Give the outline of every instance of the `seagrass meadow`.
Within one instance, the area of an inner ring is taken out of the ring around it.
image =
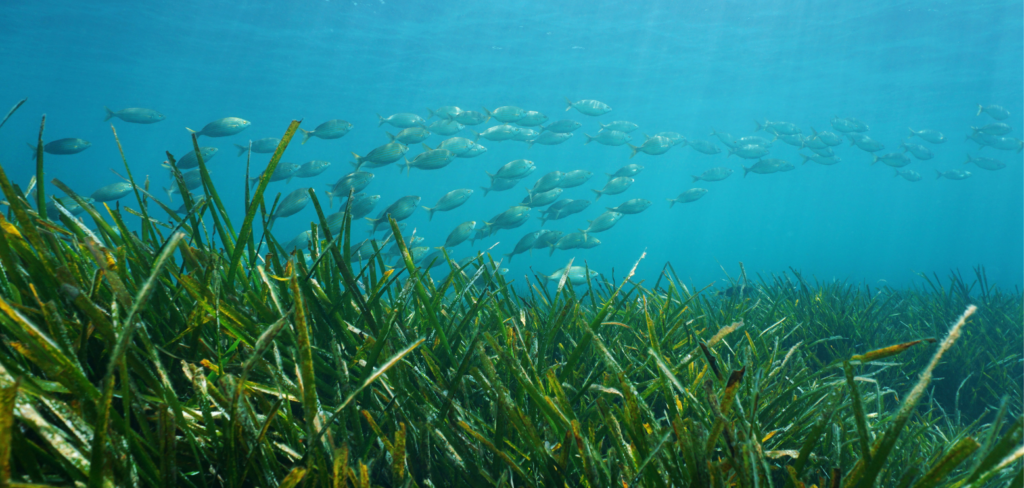
[[[241,226],[230,219],[192,138],[203,179],[202,196],[194,200],[178,178],[189,213],[180,217],[153,197],[124,161],[124,176],[135,185],[135,200],[122,206],[91,206],[58,180],[45,181],[42,149],[36,157],[37,191],[19,189],[0,168],[0,184],[8,204],[0,223],[0,486],[317,487],[419,486],[590,487],[938,487],[1023,486],[1024,431],[1022,293],[989,285],[983,269],[922,277],[916,288],[880,288],[839,281],[822,282],[792,273],[753,277],[741,272],[728,288],[694,287],[679,280],[671,267],[639,259],[636,265],[664,267],[654,283],[601,275],[578,287],[567,281],[509,283],[485,253],[463,268],[446,259],[447,275],[437,280],[413,263],[396,224],[390,222],[403,258],[389,266],[379,252],[366,262],[349,260],[350,222],[332,236],[315,191],[309,192],[319,217],[310,248],[288,254],[267,232],[277,199],[264,198],[269,178],[300,124],[292,122],[252,194],[246,192]],[[63,211],[55,221],[39,211],[57,188],[88,211],[81,222]]]

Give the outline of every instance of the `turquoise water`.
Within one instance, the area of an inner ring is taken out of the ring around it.
[[[268,195],[311,185],[321,193],[350,169],[350,152],[364,154],[387,140],[376,116],[408,111],[427,117],[427,109],[450,104],[473,110],[510,105],[584,123],[570,140],[556,147],[481,140],[488,153],[473,159],[458,159],[445,169],[399,174],[397,165],[380,168],[367,192],[381,195],[380,210],[403,195],[419,195],[426,206],[456,187],[478,189],[466,205],[428,220],[422,208],[407,221],[432,246],[440,246],[457,223],[488,218],[521,200],[532,183],[547,171],[585,169],[596,174],[586,185],[566,190],[562,197],[591,200],[607,174],[630,162],[646,166],[622,195],[604,197],[582,213],[543,227],[570,232],[628,198],[647,198],[655,205],[598,235],[603,244],[593,249],[517,255],[507,267],[518,282],[532,270],[549,273],[570,261],[621,277],[646,250],[639,277],[652,280],[667,260],[685,281],[703,285],[737,272],[741,260],[750,274],[780,272],[792,267],[819,278],[895,284],[914,282],[915,272],[938,273],[984,265],[992,282],[1010,286],[1024,283],[1024,171],[1020,152],[983,149],[963,138],[971,128],[996,121],[976,113],[978,104],[998,104],[1010,110],[1008,137],[1022,138],[1024,104],[1024,13],[1020,2],[602,2],[320,1],[282,2],[73,2],[67,1],[7,2],[0,6],[0,82],[7,106],[24,97],[29,100],[0,132],[0,160],[11,179],[24,186],[35,171],[24,142],[35,140],[40,114],[47,113],[46,140],[80,136],[94,145],[78,155],[46,156],[47,178],[59,178],[83,194],[119,179],[108,168],[124,173],[103,108],[148,107],[166,114],[166,120],[149,126],[113,120],[136,178],[148,175],[154,187],[167,186],[164,150],[178,155],[191,147],[187,130],[230,115],[253,122],[238,136],[199,139],[221,151],[209,164],[220,194],[241,221],[245,158],[236,156],[233,144],[264,137],[281,137],[291,119],[302,119],[307,130],[328,119],[346,119],[356,126],[345,138],[290,145],[283,161],[328,160],[334,165],[319,178],[270,184]],[[936,157],[907,165],[924,177],[916,183],[893,177],[894,170],[847,143],[834,149],[843,161],[835,166],[801,165],[800,150],[776,140],[769,155],[795,164],[794,172],[742,177],[741,160],[709,134],[712,128],[740,136],[754,135],[755,120],[788,121],[806,133],[828,129],[833,117],[855,117],[870,125],[869,135],[894,152],[911,128],[943,131],[948,142],[931,146]],[[615,119],[639,124],[632,143],[663,130],[714,142],[724,152],[708,156],[681,145],[660,156],[630,155],[629,148],[584,144],[584,135]],[[512,190],[483,196],[484,173],[520,157],[534,161],[539,169]],[[542,227],[534,218],[528,224],[452,250],[456,259],[482,249],[508,254],[521,236]],[[720,165],[737,171],[725,181],[699,183],[710,192],[697,202],[670,208],[665,200],[695,186],[690,176]],[[274,234],[284,244],[316,216],[310,206],[275,225]],[[614,111],[596,118],[565,110],[564,97],[605,101]],[[995,172],[964,164],[967,154],[997,158],[1008,166]],[[965,180],[935,179],[935,170],[967,169],[973,175]],[[270,155],[252,155],[253,175],[262,169]],[[433,135],[425,142],[433,147],[445,137]]]

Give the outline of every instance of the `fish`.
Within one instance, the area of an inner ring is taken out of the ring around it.
[[[303,164],[293,173],[293,177],[304,178],[308,178],[317,176],[323,173],[331,166],[331,162],[319,160],[312,160]]]
[[[668,139],[671,142],[673,146],[681,145],[685,146],[688,142],[686,138],[680,134],[675,132],[660,132],[654,135]],[[645,133],[645,137],[649,138],[654,136],[647,136]]]
[[[478,140],[482,137],[488,140],[498,142],[508,140],[513,138],[519,130],[519,128],[506,123],[504,124],[493,126],[481,132],[472,131],[476,136],[474,142]]]
[[[202,186],[202,180],[200,170],[196,169],[182,173],[181,172],[182,179],[184,183],[186,191],[192,191]],[[164,188],[164,190],[168,196],[168,200],[170,201],[173,193],[178,192],[179,190],[176,180],[172,178],[172,182],[169,188]]]
[[[61,214],[56,205],[58,203],[73,216],[79,215],[86,210],[75,201],[69,198],[58,198],[54,197],[46,203],[46,208],[47,216],[53,220],[58,220]],[[89,197],[84,197],[83,201],[87,203],[94,203],[93,199]]]
[[[733,172],[733,170],[725,167],[716,167],[707,170],[700,175],[691,175],[694,183],[701,180],[708,181],[720,181],[729,177]]]
[[[519,205],[527,206],[531,208],[535,208],[545,206],[550,204],[557,200],[564,191],[562,188],[555,188],[545,192],[535,193],[529,193],[522,201]]]
[[[543,249],[552,247],[563,235],[563,231],[541,229],[534,244],[534,249]]]
[[[45,153],[57,155],[69,155],[79,153],[91,147],[91,142],[78,138],[63,138],[44,144],[43,149]],[[32,157],[34,158],[38,146],[29,145],[33,152]]]
[[[452,162],[455,158],[455,154],[449,150],[443,149],[430,149],[429,146],[424,145],[425,151],[417,155],[411,161],[406,158],[404,167],[410,172],[412,168],[417,168],[423,170],[434,170],[443,168]]]
[[[468,139],[460,137],[451,137],[439,143],[436,149],[446,149],[456,154],[457,157],[462,157],[467,152],[471,150],[476,143]]]
[[[296,214],[305,208],[311,199],[309,193],[310,188],[298,188],[291,192],[281,200],[271,219],[272,224],[276,219],[288,217]]]
[[[564,268],[556,271],[550,275],[542,275],[546,280],[557,282],[561,280],[563,276],[567,276],[567,282],[568,281],[574,285],[582,285],[587,283],[589,278],[596,278],[599,274],[598,272],[579,266],[570,267],[567,275]]]
[[[983,133],[989,135],[1001,136],[1009,133],[1012,131],[1012,127],[1007,124],[1000,122],[994,122],[981,127],[970,127],[974,133]]]
[[[612,174],[606,174],[610,179],[618,177],[631,177],[635,176],[641,172],[644,168],[644,166],[637,164],[629,164],[622,167]]]
[[[694,140],[689,142],[689,146],[695,150],[701,153],[709,155],[719,154],[722,150],[710,141],[698,140]]]
[[[807,139],[807,137],[801,134],[787,135],[783,134],[776,137],[780,140],[790,145],[797,147],[803,147],[805,139]]]
[[[926,130],[915,131],[911,128],[908,128],[910,134],[908,137],[918,136],[919,137],[927,142],[935,144],[941,144],[946,140],[943,134],[940,132],[932,130]]]
[[[273,182],[285,180],[289,182],[301,166],[297,164],[288,162],[283,163],[280,163],[275,167],[274,171],[270,177],[269,182]],[[251,186],[255,186],[263,176],[264,172],[262,172],[255,177],[249,179]]]
[[[462,111],[459,107],[455,106],[443,106],[435,110],[428,108],[427,107],[428,115],[427,119],[433,118],[434,116],[438,116],[439,118],[450,119],[458,116]]]
[[[516,122],[525,116],[526,111],[518,107],[512,106],[504,106],[496,108],[493,112],[483,107],[484,112],[489,118],[493,118],[505,124]]]
[[[397,222],[404,220],[412,215],[420,202],[421,197],[413,195],[401,197],[378,214],[377,218],[366,218],[372,225],[371,234],[376,232],[378,227],[382,224],[388,225],[388,217],[392,218]]]
[[[298,129],[304,133],[302,144],[305,144],[311,137],[315,137],[326,140],[342,138],[355,127],[350,123],[341,119],[333,119],[322,123],[310,132],[304,129]]]
[[[268,137],[255,140],[250,142],[251,146],[252,153],[269,154],[274,153],[280,143],[280,139],[271,137]],[[238,151],[237,158],[251,150],[249,146],[234,144]],[[206,159],[204,154],[204,156],[204,162]]]
[[[894,177],[902,177],[908,181],[914,182],[922,180],[922,176],[917,172],[913,170],[901,170],[894,168],[895,173]]]
[[[407,145],[420,143],[427,139],[432,134],[429,130],[425,128],[417,126],[418,127],[407,128],[400,131],[397,135],[393,135],[387,132],[385,133],[392,142],[397,140],[399,142]]]
[[[963,180],[968,178],[973,175],[969,171],[957,170],[951,170],[944,172],[937,170],[935,170],[937,174],[937,179],[945,178],[953,180]]]
[[[558,187],[565,189],[577,187],[586,183],[593,176],[592,172],[585,170],[576,170],[564,173],[563,173],[558,183]]]
[[[622,132],[628,134],[638,129],[640,127],[636,124],[628,121],[614,121],[607,124],[600,124],[601,130],[617,131]]]
[[[573,232],[562,236],[550,246],[549,256],[553,255],[555,250],[565,250],[578,249],[587,242],[587,235],[581,232]]]
[[[493,174],[485,172],[492,180],[495,178],[501,178],[512,179],[523,178],[533,172],[536,168],[535,164],[533,161],[522,159],[517,159],[505,164]]]
[[[818,132],[812,128],[813,137],[822,141],[829,146],[836,146],[841,145],[843,141],[841,136],[828,131]]]
[[[442,196],[437,202],[434,207],[422,207],[429,212],[429,216],[428,220],[432,220],[433,214],[438,211],[450,211],[466,203],[473,193],[472,189],[457,189],[449,192]]]
[[[365,156],[360,156],[353,152],[351,153],[356,160],[354,164],[356,170],[360,169],[363,165],[368,163],[372,167],[378,167],[385,166],[401,159],[408,150],[408,146],[396,141],[393,141],[378,147],[372,150]]]
[[[801,149],[805,147],[815,150],[827,149],[831,147],[822,139],[815,133],[813,136],[805,138],[802,142]]]
[[[820,156],[829,157],[836,156],[831,146],[827,146],[823,148],[811,148],[813,152]]]
[[[249,121],[235,117],[225,117],[211,122],[205,125],[203,129],[198,132],[186,127],[189,132],[195,134],[197,138],[201,136],[214,137],[224,137],[237,134],[249,127],[251,124]]]
[[[679,194],[675,199],[667,199],[670,203],[670,209],[676,203],[691,203],[705,196],[708,192],[708,190],[703,188],[692,188]]]
[[[991,105],[985,106],[978,104],[978,110],[976,116],[979,116],[983,113],[985,113],[997,120],[1004,120],[1009,117],[1010,113],[1008,110],[998,105]]]
[[[508,258],[508,262],[511,263],[513,256],[524,253],[533,249],[534,245],[539,237],[543,234],[549,231],[543,229],[526,234],[518,241],[511,252],[503,255]]]
[[[380,195],[368,195],[364,193],[358,193],[353,196],[350,208],[351,219],[355,220],[364,218],[371,213],[380,199]],[[344,221],[345,209],[341,210],[326,217],[328,227],[332,234],[339,234]]]
[[[631,158],[639,152],[642,152],[651,155],[660,155],[665,153],[674,146],[668,138],[656,135],[646,139],[644,143],[640,146],[629,145],[632,150],[630,157]]]
[[[875,154],[873,157],[872,165],[880,161],[887,165],[894,167],[902,167],[911,163],[910,158],[903,153],[887,153],[880,156]]]
[[[933,158],[934,156],[933,152],[923,145],[905,142],[902,142],[900,147],[904,149],[904,152],[910,152],[916,158],[920,160],[928,160]]]
[[[444,254],[443,248],[438,248],[426,253],[420,254],[420,247],[411,249],[410,252],[416,265],[426,269],[431,269],[446,263],[447,261]]]
[[[297,250],[306,250],[309,246],[313,239],[311,230],[305,230],[297,235],[283,247],[287,253]]]
[[[634,179],[630,177],[617,177],[609,180],[601,190],[591,190],[597,194],[595,201],[603,195],[611,195],[620,194],[627,190],[634,182]]]
[[[126,108],[115,112],[105,106],[106,116],[104,122],[116,117],[126,122],[140,124],[150,124],[159,122],[164,120],[166,116],[155,110],[144,108]]]
[[[548,191],[559,186],[560,181],[564,174],[559,171],[553,171],[546,174],[536,181],[532,188],[528,191],[532,193],[538,193]]]
[[[452,136],[466,127],[464,125],[450,119],[436,121],[430,124],[426,129],[436,134],[446,136]]]
[[[806,164],[809,160],[824,165],[833,165],[841,162],[841,158],[838,156],[823,156],[815,154],[816,155],[809,156],[802,154],[799,155],[803,158],[802,164]]]
[[[746,159],[759,159],[769,154],[769,149],[760,145],[748,144],[749,145],[740,146],[734,149],[730,150],[727,157],[735,154]]]
[[[1013,150],[1020,152],[1024,147],[1024,143],[1019,139],[1009,137],[993,136],[982,133],[980,135],[983,141],[982,147],[987,146],[1002,150]]]
[[[452,119],[465,126],[472,126],[481,124],[487,122],[490,118],[490,116],[474,111],[469,111],[463,110],[453,117]]]
[[[972,163],[981,168],[992,171],[1000,170],[1006,167],[1006,164],[994,159],[982,157],[973,157],[968,154],[967,159],[964,164],[970,164]]]
[[[190,169],[198,167],[198,160],[194,150],[190,150],[182,155],[181,158],[176,161],[175,165],[179,170]],[[204,162],[207,163],[217,154],[219,148],[213,147],[200,147],[200,154]],[[171,166],[166,162],[161,164],[164,168],[171,169]]]
[[[601,129],[595,137],[588,134],[584,134],[587,139],[584,145],[588,144],[594,140],[603,145],[614,146],[621,146],[631,141],[631,136],[624,132],[620,131],[605,129]]]
[[[566,112],[574,108],[579,112],[585,115],[595,116],[599,116],[612,111],[611,107],[604,103],[596,100],[581,100],[574,102],[566,98],[567,107]]]
[[[616,207],[607,207],[606,209],[609,211],[615,212],[627,215],[637,214],[642,212],[652,205],[651,201],[644,199],[636,198],[638,199],[631,199],[624,202]]]
[[[602,232],[611,228],[622,218],[624,214],[613,211],[606,211],[595,219],[587,221],[590,225],[587,228],[579,231],[585,234]]]
[[[884,144],[872,139],[868,136],[857,133],[852,134],[848,134],[851,141],[851,146],[854,145],[863,150],[871,153],[879,151],[885,148]]]
[[[89,198],[90,198],[97,202],[105,202],[117,200],[131,193],[133,189],[133,185],[128,182],[117,182],[101,187],[91,194]]]
[[[517,141],[524,142],[528,142],[532,140],[537,138],[541,133],[534,129],[528,128],[520,128],[513,137],[512,140]]]
[[[370,259],[375,254],[375,248],[380,250],[381,242],[373,239],[365,239],[365,240],[350,248],[350,258],[354,258],[355,261],[362,261]]]
[[[801,129],[794,124],[787,122],[776,122],[766,121],[763,125],[756,121],[755,120],[756,128],[754,132],[762,130],[777,135],[793,135],[801,133]]]
[[[792,164],[784,160],[778,159],[761,159],[750,167],[741,166],[744,171],[744,178],[748,173],[767,174],[792,170],[793,168]]]
[[[325,192],[329,199],[329,203],[333,206],[333,198],[347,198],[350,193],[356,194],[360,192],[368,186],[375,176],[373,173],[359,171],[355,171],[345,175],[338,180],[333,185],[329,185],[332,190]]]
[[[729,133],[719,132],[712,128],[710,135],[715,136],[724,144],[728,147],[733,148],[739,147],[737,142],[735,138]]]
[[[870,129],[867,125],[854,118],[840,118],[835,115],[831,122],[833,129],[847,134],[852,133],[866,132]]]
[[[541,126],[542,132],[546,131],[558,133],[570,133],[576,130],[582,126],[581,122],[565,119],[567,120],[560,120],[547,125],[548,126]]]
[[[380,127],[386,123],[399,128],[407,128],[426,125],[426,121],[421,117],[415,114],[409,113],[398,113],[385,118],[378,113]]]
[[[551,145],[557,145],[566,141],[572,137],[574,133],[564,133],[544,132],[539,136],[532,140],[528,141],[528,148],[532,148],[532,144]]]
[[[530,207],[519,205],[510,208],[496,215],[484,223],[484,228],[492,232],[497,229],[511,229],[520,226],[528,220],[529,216]]]
[[[772,141],[758,136],[746,136],[737,139],[734,143],[735,143],[736,147],[740,147],[748,145],[752,145],[759,146],[766,148],[771,148],[772,145]]]
[[[481,187],[484,191],[484,196],[493,191],[505,191],[514,187],[522,179],[518,178],[492,178],[490,187]]]
[[[474,229],[476,225],[476,221],[468,221],[460,224],[450,233],[445,242],[444,247],[449,248],[455,247],[469,239],[471,233]]]
[[[556,202],[542,212],[542,215],[539,217],[543,224],[550,220],[559,220],[581,212],[590,206],[591,202],[586,200],[563,199]]]
[[[541,125],[548,120],[548,116],[538,111],[527,111],[523,113],[522,117],[515,121],[516,124],[522,127],[536,127]]]

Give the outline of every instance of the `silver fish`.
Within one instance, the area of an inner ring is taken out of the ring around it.
[[[644,168],[644,166],[637,164],[629,164],[624,166],[612,174],[606,174],[610,179],[618,177],[631,177],[635,176],[641,172]]]
[[[728,133],[723,132],[719,132],[712,128],[710,135],[715,136],[725,145],[730,148],[734,148],[739,147],[735,137]]]
[[[812,128],[813,137],[820,140],[829,146],[836,146],[841,145],[843,141],[841,136],[828,131],[818,132]]]
[[[1000,122],[994,122],[981,127],[971,127],[974,133],[981,133],[998,136],[1004,135],[1009,133],[1012,131],[1012,127],[1007,124]]]
[[[514,187],[521,180],[518,178],[492,178],[490,187],[481,187],[484,191],[484,196],[493,191],[505,191]]]
[[[944,135],[940,132],[926,129],[926,130],[915,131],[911,128],[908,128],[910,135],[909,137],[917,136],[926,141],[935,144],[940,144],[946,141]]]
[[[476,225],[476,221],[468,221],[458,225],[451,233],[450,233],[445,242],[444,247],[449,248],[455,247],[469,239],[470,236]]]
[[[523,109],[513,106],[503,106],[496,109],[492,112],[485,108],[482,108],[489,118],[493,118],[499,121],[507,124],[509,123],[516,122],[522,118],[523,118],[526,113]]]
[[[350,209],[351,219],[355,220],[364,218],[371,213],[380,199],[380,195],[368,195],[364,193],[360,193],[353,196]],[[345,213],[345,208],[326,217],[328,227],[333,236],[340,233],[342,224],[344,223]]]
[[[600,126],[602,130],[617,131],[622,132],[628,134],[638,129],[640,127],[636,124],[628,121],[614,121],[607,124],[601,124]]]
[[[293,177],[304,178],[308,178],[317,176],[323,173],[331,166],[331,162],[319,160],[312,160],[303,164],[297,169],[293,175]]]
[[[346,135],[354,126],[350,123],[344,120],[338,119],[331,119],[319,125],[312,131],[308,131],[304,129],[300,129],[304,134],[304,138],[301,144],[305,144],[311,137],[315,137],[327,140],[340,138]]]
[[[490,118],[490,116],[474,111],[459,111],[461,112],[452,118],[457,122],[466,126],[478,125],[487,122]]]
[[[689,146],[695,150],[704,154],[712,155],[721,153],[721,149],[711,142],[702,140],[693,140],[689,142]]]
[[[297,235],[284,246],[285,251],[289,252],[297,250],[301,250],[305,251],[309,246],[313,239],[311,230],[305,230]]]
[[[758,174],[768,174],[785,171],[793,169],[792,165],[786,161],[778,159],[761,159],[750,167],[742,166],[744,173],[744,177],[751,172]]]
[[[414,127],[410,128],[404,129],[395,135],[385,132],[391,141],[396,141],[407,145],[420,143],[427,139],[431,134],[431,132],[425,128],[421,127]]]
[[[91,142],[78,138],[64,138],[44,144],[43,149],[46,153],[57,155],[67,155],[79,153],[91,147]],[[30,144],[30,148],[35,152],[37,147]],[[33,157],[36,155],[33,152]]]
[[[670,203],[670,209],[676,203],[690,203],[700,199],[708,193],[708,190],[703,188],[692,188],[680,194],[674,199],[667,199]]]
[[[589,225],[587,229],[580,231],[585,234],[602,232],[611,228],[622,218],[624,214],[613,211],[606,211],[595,219],[588,221]]]
[[[894,177],[902,177],[908,181],[914,182],[922,180],[922,176],[917,172],[913,170],[901,170],[894,168],[895,173]]]
[[[904,149],[904,152],[910,152],[915,157],[920,160],[928,160],[933,158],[934,156],[933,152],[923,145],[903,142],[900,147]]]
[[[455,154],[449,150],[443,149],[430,149],[426,146],[423,146],[427,148],[424,152],[419,154],[412,159],[414,160],[405,159],[405,167],[410,173],[412,168],[417,168],[423,170],[434,170],[443,168],[452,162],[455,158]]]
[[[486,173],[491,179],[498,178],[523,178],[532,172],[535,168],[535,164],[533,161],[522,159],[518,159],[505,164],[494,174]]]
[[[470,131],[477,135],[475,141],[482,137],[488,140],[498,142],[511,139],[518,133],[519,128],[506,123],[488,128],[482,132]]]
[[[937,175],[937,179],[945,178],[953,180],[963,180],[968,178],[972,175],[969,171],[957,170],[952,170],[944,172],[936,170]]]
[[[475,144],[474,142],[468,139],[460,137],[452,137],[439,143],[436,149],[446,149],[456,154],[457,157],[463,157],[464,154],[472,149]]]
[[[449,192],[440,198],[433,208],[424,206],[422,207],[429,212],[429,216],[428,220],[432,220],[433,214],[438,211],[450,211],[466,203],[474,191],[470,189],[458,189]]]
[[[815,154],[816,155],[809,156],[801,154],[803,160],[802,164],[806,164],[809,160],[824,165],[833,165],[841,162],[841,158],[837,156],[823,156]]]
[[[277,165],[270,177],[269,182],[273,182],[285,180],[289,182],[301,166],[297,164],[288,162],[284,162]],[[250,185],[255,186],[259,181],[265,172],[265,171],[250,179]]]
[[[251,149],[253,153],[270,154],[275,152],[280,142],[278,138],[269,137],[267,138],[262,138],[257,140],[251,141]],[[237,158],[249,151],[250,147],[246,145],[234,144],[238,150]],[[204,161],[206,160],[204,154]]]
[[[546,192],[530,193],[521,201],[520,205],[527,206],[533,208],[545,206],[550,204],[557,200],[564,191],[562,188],[555,188]]]
[[[978,109],[976,116],[980,116],[983,112],[986,113],[996,120],[1004,120],[1009,117],[1010,113],[1008,110],[998,105],[993,105],[983,106],[979,104]]]
[[[982,157],[973,157],[967,154],[967,161],[963,164],[970,164],[972,163],[981,168],[992,171],[1000,170],[1006,167],[1006,164],[994,159]]]
[[[200,170],[197,169],[189,171],[180,174],[185,185],[186,191],[194,190],[202,186],[202,182]],[[171,183],[169,188],[164,188],[164,190],[167,194],[170,202],[172,194],[178,192],[179,190],[176,180]]]
[[[558,133],[570,133],[576,130],[582,126],[581,122],[565,119],[567,120],[560,120],[547,125],[548,126],[541,126],[542,132],[546,131]]]
[[[759,159],[769,154],[769,148],[758,145],[748,144],[749,145],[740,146],[734,149],[730,150],[728,156],[735,154],[746,159]]]
[[[702,180],[707,181],[720,181],[729,177],[733,172],[733,170],[725,167],[716,167],[705,171],[700,175],[691,175],[694,182]]]
[[[582,285],[588,283],[588,278],[596,278],[599,274],[599,273],[581,266],[571,266],[567,275],[567,280],[574,285]],[[565,274],[565,269],[560,269],[549,275],[542,275],[546,280],[559,282]]]
[[[355,171],[342,177],[330,186],[331,190],[326,192],[332,207],[333,205],[333,198],[347,198],[350,192],[356,194],[360,192],[368,186],[375,176],[373,173],[359,171]]]
[[[281,200],[274,214],[271,218],[271,222],[277,221],[275,219],[288,217],[296,214],[306,207],[310,200],[310,196],[308,192],[309,188],[298,188],[291,192]]]
[[[104,202],[117,200],[127,195],[132,192],[133,188],[132,184],[128,182],[116,182],[118,183],[109,184],[98,189],[89,196],[96,202]]]
[[[852,134],[848,134],[851,141],[851,145],[855,145],[864,151],[873,153],[884,149],[885,148],[884,144],[872,139],[868,136],[857,133]]]
[[[595,137],[588,134],[584,134],[587,138],[585,145],[593,141],[595,141],[603,145],[614,146],[621,146],[631,141],[631,137],[627,133],[620,131],[605,129],[601,129]]]
[[[106,114],[104,121],[108,121],[112,118],[116,117],[126,122],[141,124],[151,124],[164,120],[166,116],[155,110],[144,108],[128,108],[117,111],[113,111],[105,106]]]
[[[436,116],[443,119],[450,119],[458,116],[462,111],[459,107],[455,106],[443,106],[435,110],[427,108],[428,114],[428,119],[432,118]]]
[[[528,251],[532,250],[537,240],[540,236],[549,231],[543,230],[539,230],[525,235],[516,243],[512,252],[503,255],[508,258],[508,262],[510,263],[515,255],[524,253]]]
[[[869,126],[855,118],[840,118],[835,115],[831,122],[832,127],[837,131],[849,134],[855,132],[866,132],[869,130]]]
[[[197,137],[201,136],[214,137],[224,137],[234,135],[249,127],[251,123],[243,119],[235,117],[226,117],[209,123],[199,132],[186,128],[190,132],[196,134]]]
[[[548,248],[554,245],[563,235],[563,231],[549,230],[543,229],[537,232],[541,233],[537,237],[533,249],[539,249]]]
[[[544,132],[539,136],[532,140],[528,141],[528,148],[532,148],[532,144],[551,145],[557,145],[566,141],[572,137],[574,133],[564,133]]]
[[[378,147],[372,150],[365,156],[360,156],[353,152],[351,153],[356,161],[354,165],[357,170],[364,164],[368,164],[372,167],[378,167],[385,166],[401,159],[408,150],[408,146],[396,141],[393,141]]]
[[[518,132],[513,136],[512,140],[517,141],[524,142],[528,142],[538,137],[541,133],[534,129],[528,128],[520,128]]]
[[[451,136],[462,130],[466,126],[450,119],[436,121],[430,124],[427,128],[430,132],[445,136]]]
[[[412,195],[414,196],[406,196],[402,197],[378,214],[377,219],[366,218],[372,225],[371,233],[375,233],[377,229],[380,225],[387,225],[389,216],[397,222],[404,220],[412,215],[420,202],[421,197]]]
[[[583,211],[590,206],[591,202],[586,200],[563,199],[555,203],[543,211],[541,217],[542,225],[549,220],[559,220]]]
[[[637,198],[626,201],[616,207],[607,207],[606,210],[628,215],[641,213],[652,205],[651,201],[644,199]]]
[[[487,152],[487,148],[480,144],[474,143],[468,150],[458,155],[457,157],[462,158],[472,158],[478,156]]]
[[[595,116],[599,116],[612,111],[611,107],[604,103],[596,100],[582,100],[574,102],[566,98],[567,107],[566,112],[573,108],[585,115]]]
[[[198,167],[198,160],[194,150],[190,150],[182,155],[180,159],[176,161],[175,165],[179,170],[190,169]],[[208,163],[218,152],[218,148],[214,147],[200,147],[200,153],[203,159],[204,163]],[[160,165],[170,170],[170,165],[165,162]]]
[[[618,177],[610,179],[601,190],[591,190],[596,193],[595,202],[603,195],[611,195],[620,194],[627,190],[633,183],[634,179],[630,177]]]
[[[902,167],[911,163],[910,158],[903,153],[888,153],[880,156],[875,154],[873,157],[872,165],[880,161],[892,167]]]
[[[592,172],[585,170],[574,170],[563,174],[558,183],[558,187],[561,188],[566,189],[580,186],[584,184],[593,176]]]
[[[528,191],[532,193],[538,193],[548,191],[557,187],[559,187],[559,183],[564,174],[559,171],[553,171],[546,174],[536,181],[532,188]]]
[[[539,126],[548,120],[548,117],[543,113],[536,111],[526,111],[521,118],[514,122],[521,127],[535,127]]]
[[[385,118],[379,114],[377,114],[380,120],[379,125],[380,127],[386,123],[399,128],[407,128],[426,125],[426,121],[421,117],[415,114],[409,113],[398,113]]]
[[[761,124],[755,120],[756,127],[755,131],[765,130],[767,132],[778,135],[793,135],[801,133],[801,129],[794,124],[787,122],[778,122],[766,121],[764,125]]]
[[[640,146],[629,145],[632,150],[630,158],[641,152],[651,155],[660,155],[665,153],[673,147],[672,141],[664,137],[656,135],[646,139],[644,143]]]

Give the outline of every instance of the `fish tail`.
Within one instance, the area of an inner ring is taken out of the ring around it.
[[[389,132],[386,131],[385,134],[389,137],[390,141],[388,142],[394,142],[395,140],[395,136]]]
[[[511,261],[514,256],[514,254],[512,253],[507,253],[509,254],[504,254],[502,255],[508,258],[508,262],[511,263]]]
[[[427,110],[429,114],[427,119],[429,120],[431,118],[435,116],[435,111],[429,108],[428,108],[425,110]]]
[[[486,197],[489,192],[491,191],[490,188],[484,187],[482,186],[480,187],[484,192],[483,196]]]
[[[586,145],[593,141],[594,137],[589,135],[589,134],[584,133],[584,134],[587,139],[587,140],[584,145]]]
[[[482,107],[483,110],[487,116],[487,120],[485,120],[485,122],[490,119],[493,115],[491,111],[489,111],[486,107]]]
[[[428,221],[433,219],[432,218],[433,215],[436,209],[428,207],[424,206],[420,206],[423,208],[427,211],[428,211],[429,215]]]
[[[236,157],[239,157],[244,154],[249,149],[246,147],[238,144],[234,144],[238,149],[238,153]]]
[[[381,126],[385,124],[386,123],[386,119],[379,114],[377,114],[380,120],[379,122],[379,126]]]
[[[187,127],[186,128],[187,132],[188,131],[192,134],[196,134],[197,139],[199,137],[201,133],[193,130]]]
[[[878,156],[873,154],[873,160],[871,164],[872,165],[873,165],[879,161],[879,157]]]
[[[593,191],[597,196],[595,197],[595,201],[599,199],[602,195],[602,191],[593,189],[590,191]]]
[[[736,149],[730,148],[727,154],[727,158],[729,157],[736,152]]]
[[[555,250],[556,249],[554,245],[553,245],[550,247],[549,256],[553,256],[553,254]],[[547,276],[543,276],[547,279],[549,278]]]
[[[475,137],[474,142],[478,141],[481,135],[480,133],[474,130],[469,131],[475,134]]]
[[[964,164],[968,164],[972,162],[973,161],[972,157],[968,154],[967,155],[967,159],[964,163]]]
[[[934,171],[937,173],[937,179],[941,179],[943,177],[943,173],[941,171],[937,170]]]
[[[910,134],[908,137],[912,137],[917,134],[916,133],[913,129],[908,127]]]
[[[744,179],[750,171],[751,171],[751,169],[745,166],[741,165],[741,167],[744,171]]]
[[[310,131],[303,129],[298,129],[303,132],[304,136],[302,143],[300,143],[304,145],[311,137],[314,132],[315,131]]]
[[[983,111],[984,111],[984,107],[983,106],[979,104],[978,107],[978,112],[977,110],[976,116],[980,116]]]
[[[566,111],[569,111],[572,107],[573,109],[573,102],[567,97],[565,97],[565,100],[568,106],[567,105]]]
[[[105,112],[106,110],[106,115],[104,121],[107,121],[116,116],[116,114],[111,110],[108,107],[104,106]]]
[[[407,173],[411,175],[411,168],[412,166],[410,162],[407,158],[403,158],[405,162],[405,165],[399,164],[401,174],[403,166],[407,172]]]
[[[170,188],[165,188],[167,187],[162,188],[167,195],[168,196],[168,200],[169,204],[172,200],[173,188],[173,186]]]
[[[803,158],[803,162],[800,164],[806,164],[810,159],[810,157],[803,154],[801,154],[799,155]]]
[[[818,135],[817,131],[812,126],[811,128],[813,136],[813,137],[817,137]]]
[[[528,145],[528,149],[531,149],[534,143],[534,140],[529,140],[531,141],[527,141]]]
[[[631,149],[632,151],[630,157],[631,160],[636,154],[639,150],[639,147],[635,146],[631,144],[627,144]]]
[[[700,176],[692,175],[690,176],[693,178],[693,182],[696,182],[701,180],[701,178]]]
[[[755,132],[759,131],[763,129],[762,125],[756,120],[755,119],[755,123],[756,127]]]
[[[900,171],[898,169],[894,168],[893,168],[895,172],[894,177],[896,177],[900,176]]]
[[[669,199],[665,199],[670,202],[670,208],[672,208],[676,202],[676,200],[675,199],[667,198]]]

